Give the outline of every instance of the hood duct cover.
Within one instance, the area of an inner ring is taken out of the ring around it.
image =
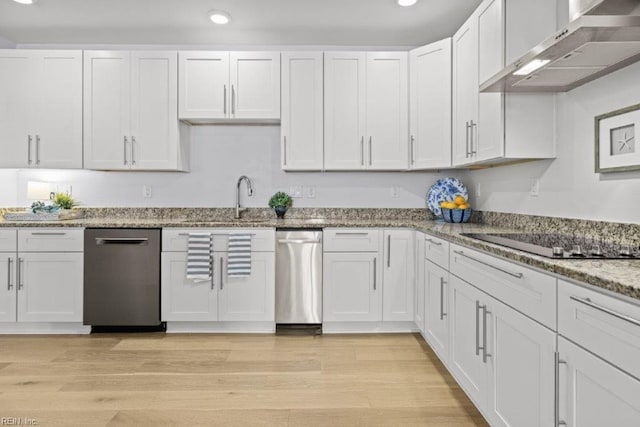
[[[570,16],[577,16],[566,27],[531,50],[525,55],[480,85],[480,92],[565,92],[640,60],[640,0],[607,0],[593,1],[572,1]],[[546,64],[536,70],[528,73],[524,68],[533,61]],[[580,15],[585,12],[589,14]]]

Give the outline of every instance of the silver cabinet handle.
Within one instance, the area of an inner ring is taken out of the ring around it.
[[[135,136],[131,136],[131,163],[132,165],[136,165],[135,154],[135,148],[136,140]]]
[[[362,136],[361,139],[361,159],[361,166],[364,166],[364,136]]]
[[[223,91],[223,112],[226,117],[227,113],[227,86],[225,83]]]
[[[478,129],[477,128],[477,124],[476,122],[475,124],[473,120],[470,123],[470,154],[471,156],[477,154],[476,150],[474,148],[475,139],[474,138],[474,128]]]
[[[442,276],[440,279],[440,320],[444,320],[444,317],[447,315],[444,310],[444,286],[446,282]]]
[[[415,144],[415,137],[412,135],[411,134],[410,141],[410,164],[413,165],[415,164],[415,158],[414,154]]]
[[[97,246],[112,245],[132,245],[147,246],[149,239],[147,238],[134,238],[136,237],[128,238],[104,238],[98,237],[94,239]]]
[[[488,331],[487,324],[487,315],[492,313],[491,312],[487,310],[487,305],[483,305],[482,307],[483,311],[483,344],[482,348],[483,352],[483,363],[487,363],[487,358],[492,356],[488,352],[487,334],[488,335],[487,329]]]
[[[437,246],[442,246],[442,243],[440,242],[438,242],[428,238],[425,238],[425,242],[426,241]]]
[[[377,257],[374,257],[373,262],[373,290],[376,291],[377,289]]]
[[[488,263],[479,259],[470,256],[461,251],[454,251],[454,253],[464,257],[471,260],[487,266],[516,278],[520,279],[523,278],[524,274],[522,273],[515,273],[497,266]]]
[[[67,234],[64,232],[31,232],[30,234],[33,236],[63,236]]]
[[[335,235],[338,236],[367,236],[370,234],[367,232],[336,232]]]
[[[32,163],[32,158],[31,154],[32,154],[31,150],[31,146],[32,140],[33,139],[31,135],[28,135],[28,165],[31,165]]]
[[[127,148],[128,140],[127,136],[124,136],[123,141],[123,148],[124,164],[125,166],[128,165],[127,154]]]
[[[232,87],[232,104],[231,102],[232,115],[235,116],[235,88],[233,84]]]
[[[36,160],[35,162],[36,166],[39,166],[40,164],[40,136],[38,135],[36,135],[35,142],[35,156]]]
[[[481,307],[480,303],[477,299],[476,301],[475,312],[475,318],[476,322],[475,327],[475,340],[476,356],[479,356],[481,348],[480,343],[480,318],[479,320],[480,315],[479,315]]]
[[[209,273],[211,277],[211,290],[214,290],[215,286],[215,282],[213,274],[214,260],[213,254],[210,254],[209,259]]]
[[[588,298],[581,298],[573,296],[570,296],[570,299],[577,302],[595,309],[602,312],[610,315],[616,318],[627,322],[633,325],[640,327],[640,320],[631,317],[617,312],[602,306],[594,303]]]
[[[466,127],[466,140],[465,145],[466,153],[465,157],[467,158],[470,156],[469,141],[469,132],[470,126],[468,120],[465,125]]]
[[[312,240],[294,239],[283,239],[278,241],[279,244],[314,244],[321,243],[319,239]]]
[[[221,255],[219,264],[220,266],[220,274],[219,272],[220,278],[220,290],[223,290],[224,286],[223,277],[224,263],[224,259]]]
[[[554,354],[554,388],[555,392],[554,407],[554,427],[565,426],[567,425],[565,421],[560,420],[560,364],[566,364],[566,361],[560,359],[560,354],[556,351]]]
[[[8,259],[7,282],[8,289],[9,291],[12,290],[13,286],[12,281],[12,273],[11,275],[12,270],[12,266],[13,262],[12,258],[9,257]]]
[[[369,164],[371,167],[372,163],[372,136],[370,136],[369,139]]]
[[[18,291],[24,288],[23,277],[22,272],[23,260],[22,258],[18,258],[17,278]]]
[[[283,138],[283,165],[286,166],[287,164],[287,139],[286,134]]]
[[[387,238],[387,244],[388,248],[387,255],[387,267],[391,267],[391,235],[388,235]]]

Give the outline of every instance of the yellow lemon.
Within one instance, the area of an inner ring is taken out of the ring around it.
[[[442,207],[449,209],[456,209],[457,207],[457,205],[453,202],[445,202]]]
[[[464,204],[462,204],[457,207],[460,209],[466,209],[470,208],[470,205],[466,203]]]
[[[463,205],[467,204],[465,197],[459,195],[455,197],[454,201],[456,205]]]

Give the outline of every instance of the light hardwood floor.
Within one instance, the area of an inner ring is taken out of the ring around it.
[[[473,426],[487,424],[419,335],[407,334],[381,335],[326,335],[319,337],[287,337],[266,335],[100,334],[88,336],[0,336],[0,417],[11,417],[36,419],[40,426],[196,425],[253,426],[392,426],[409,425],[432,426]]]

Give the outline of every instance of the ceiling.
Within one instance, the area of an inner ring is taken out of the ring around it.
[[[348,46],[416,46],[451,36],[482,0],[419,0],[413,7],[400,7],[395,0],[39,0],[35,5],[27,6],[8,0],[0,0],[0,35],[18,44],[122,44],[221,45],[325,45]],[[212,9],[223,9],[231,14],[232,22],[225,26],[215,26],[209,21],[207,12]]]

